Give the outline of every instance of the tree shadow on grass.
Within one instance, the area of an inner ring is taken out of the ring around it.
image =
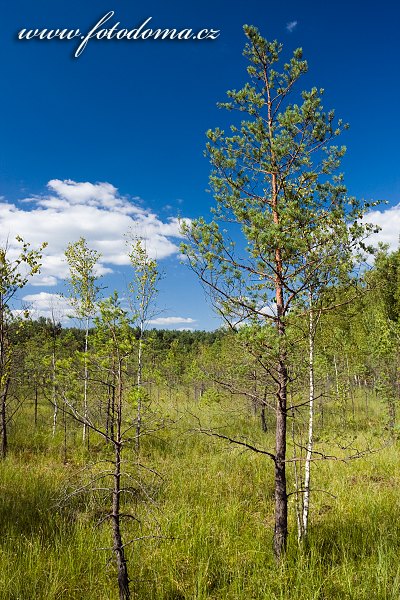
[[[347,518],[334,518],[318,524],[311,528],[308,550],[317,554],[322,562],[337,563],[350,560],[356,562],[362,561],[376,554],[381,547],[389,544],[391,548],[400,549],[400,522],[394,513],[394,505],[393,512],[385,508],[375,508],[373,514],[360,512]]]
[[[84,498],[76,498],[61,509],[59,504],[60,490],[56,481],[51,477],[51,473],[44,477],[37,473],[31,473],[25,468],[23,473],[17,473],[12,477],[5,479],[0,487],[0,539],[11,538],[21,536],[29,537],[34,536],[40,536],[46,543],[50,543],[71,527],[76,520],[77,514],[84,510]]]

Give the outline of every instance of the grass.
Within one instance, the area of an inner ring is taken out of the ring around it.
[[[400,568],[398,559],[400,547],[400,456],[397,442],[358,460],[342,461],[320,461],[313,466],[314,488],[328,492],[315,492],[312,497],[310,534],[307,547],[298,548],[292,497],[290,503],[290,532],[286,562],[277,566],[272,553],[273,514],[273,473],[271,461],[267,458],[194,432],[198,424],[192,413],[199,415],[203,424],[225,425],[234,434],[241,431],[266,448],[272,444],[272,434],[261,434],[257,420],[230,409],[231,404],[190,405],[190,415],[182,401],[168,407],[170,416],[177,409],[180,418],[174,426],[144,439],[143,460],[161,473],[164,479],[150,478],[156,500],[146,532],[156,536],[126,546],[134,597],[138,600],[362,600],[397,600],[400,596]],[[89,456],[81,446],[80,431],[71,429],[68,435],[68,463],[63,464],[60,448],[62,435],[51,438],[51,417],[41,406],[41,419],[34,431],[28,410],[16,418],[10,436],[12,447],[8,458],[0,463],[0,600],[111,600],[118,597],[114,567],[109,549],[110,533],[107,521],[98,526],[101,496],[76,495],[64,502],[65,490],[78,485],[87,472],[82,468]],[[379,445],[379,406],[370,401],[370,425],[366,428],[359,406],[352,434],[352,446]],[[325,414],[324,419],[330,426],[321,435],[321,444],[332,449],[332,440],[339,436],[340,420]],[[148,520],[148,504],[139,501],[134,511],[144,522]],[[101,443],[93,437],[91,460],[102,457]],[[137,524],[126,522],[125,539],[138,536]]]

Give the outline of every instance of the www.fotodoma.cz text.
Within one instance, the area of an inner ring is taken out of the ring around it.
[[[82,54],[90,40],[133,40],[135,41],[153,39],[154,40],[195,40],[200,41],[217,39],[220,34],[220,30],[207,28],[200,29],[196,31],[191,28],[174,29],[176,28],[153,29],[148,26],[153,17],[149,17],[138,26],[132,29],[120,28],[120,22],[117,22],[110,27],[105,28],[104,25],[110,21],[116,12],[110,10],[93,26],[89,32],[85,34],[79,29],[50,29],[46,28],[40,29],[21,29],[18,34],[18,39],[27,41],[32,40],[66,40],[81,39],[80,43],[75,52],[73,57],[77,58]]]

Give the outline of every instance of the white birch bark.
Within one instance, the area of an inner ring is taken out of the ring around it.
[[[54,409],[53,416],[53,423],[52,434],[54,438],[56,432],[58,413],[58,408],[56,390],[56,373],[55,350],[53,346],[52,359],[52,401]]]
[[[83,435],[83,442],[85,442],[87,435],[87,429],[88,407],[88,366],[87,362],[88,342],[89,322],[89,318],[87,315],[86,320],[85,338],[84,361],[84,405],[83,409],[84,414]]]
[[[138,397],[137,412],[136,437],[136,451],[139,452],[140,444],[141,425],[142,417],[142,397],[141,393],[142,381],[142,349],[143,339],[144,323],[142,320],[140,323],[140,334],[138,348],[138,361],[137,384]]]
[[[313,447],[314,410],[315,389],[314,378],[314,335],[315,331],[314,322],[314,318],[312,302],[312,296],[310,293],[309,300],[310,304],[309,319],[309,404],[309,416],[308,431],[307,450],[305,462],[304,487],[302,524],[302,534],[304,538],[307,533],[309,512],[310,494],[311,470],[311,466]]]

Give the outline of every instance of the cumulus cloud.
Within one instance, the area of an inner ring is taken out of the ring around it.
[[[260,313],[269,317],[276,317],[277,315],[277,306],[275,302],[273,302],[268,305],[265,306],[260,309]]]
[[[170,325],[185,324],[185,323],[189,324],[197,322],[194,319],[190,318],[170,316],[168,317],[160,317],[155,319],[149,320],[149,324],[156,325]]]
[[[288,32],[292,33],[297,26],[298,22],[296,21],[292,21],[288,23],[287,22],[286,28]]]
[[[75,313],[69,298],[53,293],[45,292],[23,295],[22,302],[22,309],[13,311],[17,314],[22,314],[26,309],[29,310],[31,317],[35,319],[41,317],[47,318],[64,323],[69,323],[71,318]],[[170,316],[168,317],[160,317],[149,320],[149,325],[160,326],[170,326],[181,325],[180,330],[194,330],[194,328],[186,325],[193,325],[197,320],[188,317]]]
[[[56,277],[39,274],[34,277],[30,282],[32,286],[37,287],[52,287],[57,285],[57,281]]]
[[[35,294],[31,294],[25,295],[22,299],[24,304],[24,308],[27,308],[33,318],[43,317],[62,322],[67,320],[70,315],[71,317],[74,313],[68,298],[63,297],[59,295],[46,292],[42,292]]]
[[[400,204],[397,205],[382,211],[378,210],[371,211],[364,216],[364,221],[381,227],[381,231],[378,233],[371,236],[370,241],[376,247],[380,241],[381,243],[388,244],[390,252],[391,251],[397,250],[399,246],[400,224]]]
[[[173,216],[163,221],[152,211],[144,208],[139,198],[122,196],[111,183],[95,183],[53,179],[47,183],[47,193],[43,195],[26,197],[17,204],[12,204],[0,199],[0,229],[8,239],[11,258],[18,253],[18,245],[15,241],[15,235],[19,235],[36,247],[44,241],[48,243],[43,262],[42,275],[36,279],[36,285],[55,285],[58,279],[65,278],[69,271],[63,256],[68,243],[84,237],[90,247],[100,252],[102,257],[98,267],[98,275],[112,272],[112,266],[125,265],[130,264],[126,254],[125,233],[144,238],[149,255],[159,260],[179,253],[177,242],[181,236],[179,219]]]

